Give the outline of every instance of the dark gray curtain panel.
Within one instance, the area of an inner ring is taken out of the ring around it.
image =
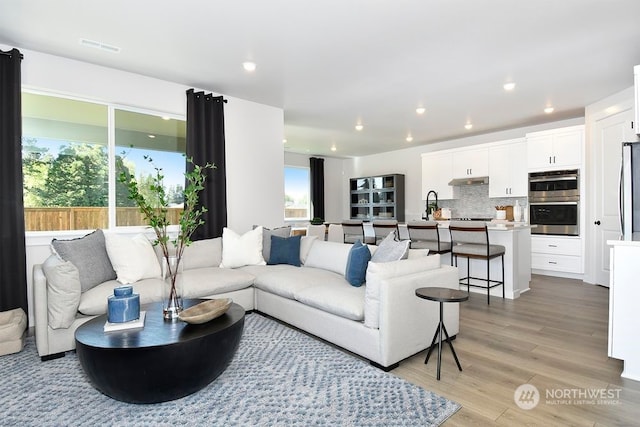
[[[320,158],[310,157],[310,177],[312,212],[312,218],[318,218],[325,219],[324,187],[324,159]]]
[[[204,224],[197,229],[192,238],[194,241],[222,236],[223,229],[227,224],[226,170],[225,161],[225,148],[224,105],[225,101],[222,96],[215,96],[190,89],[187,92],[186,154],[188,158],[192,158],[194,163],[200,165],[211,163],[215,165],[215,169],[208,169],[204,189],[200,194],[199,205],[206,207],[208,211],[203,216]],[[187,168],[192,170],[192,165],[188,163]]]
[[[0,50],[0,279],[0,312],[22,307],[26,314],[28,312],[26,274],[26,262],[22,162],[21,144],[22,140],[21,91],[21,53],[16,49],[6,52]]]

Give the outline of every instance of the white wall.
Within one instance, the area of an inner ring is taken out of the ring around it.
[[[427,195],[422,193],[422,167],[421,154],[444,149],[455,148],[524,137],[526,133],[574,125],[584,124],[584,118],[577,118],[539,125],[531,126],[452,140],[448,141],[413,147],[405,149],[346,160],[344,168],[351,171],[350,175],[346,176],[343,185],[348,188],[348,179],[354,177],[397,173],[405,175],[405,221],[420,220],[424,209],[423,198]],[[343,201],[343,212],[348,216],[348,197],[344,196]],[[345,189],[345,194],[348,194],[348,189]]]
[[[283,171],[284,165],[282,141],[284,130],[284,117],[282,109],[226,96],[228,102],[225,106],[228,218],[228,226],[239,232],[248,231],[253,224],[281,224],[283,215],[284,185]],[[25,56],[22,65],[22,83],[24,88],[151,110],[186,117],[186,91],[191,87],[135,74],[23,49],[17,46]],[[33,265],[42,262],[50,254],[49,243],[53,237],[62,238],[78,237],[78,233],[27,233],[28,299],[32,307],[31,274]],[[0,45],[4,51],[13,47]]]

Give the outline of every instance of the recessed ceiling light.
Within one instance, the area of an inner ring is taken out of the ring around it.
[[[169,121],[171,118],[167,116],[162,116],[162,120]]]
[[[287,139],[285,138],[283,138],[282,143],[285,144],[287,143]]]
[[[503,87],[505,91],[511,91],[515,88],[516,84],[514,82],[504,83]]]
[[[331,147],[331,151],[334,151],[334,153],[337,149],[335,145],[332,145]]]
[[[554,111],[554,107],[548,106],[550,107],[546,107],[544,110],[545,113],[548,114],[552,113]]]
[[[424,114],[426,110],[426,108],[421,106],[421,107],[416,108],[416,113],[420,115]]]
[[[412,142],[413,141],[413,137],[409,134],[406,138],[407,143],[408,142]]]
[[[464,127],[466,127],[464,128],[468,130],[472,129],[473,125],[472,124],[468,122],[469,123],[466,123]]]
[[[148,137],[149,138],[153,139],[157,137],[156,136],[152,134],[149,134]]]
[[[247,61],[242,64],[245,71],[250,72],[254,72],[256,69],[256,63],[251,61]]]
[[[362,131],[363,129],[363,125],[361,123],[357,123],[359,124],[356,124],[355,129],[358,131]]]

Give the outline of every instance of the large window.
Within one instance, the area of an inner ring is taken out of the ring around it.
[[[127,197],[127,190],[117,179],[119,172],[125,170],[135,175],[142,189],[148,186],[149,176],[155,173],[155,168],[161,168],[165,177],[165,186],[172,199],[175,219],[182,207],[182,191],[184,183],[185,120],[163,119],[160,115],[116,109],[112,106],[53,96],[23,92],[23,159],[25,226],[27,231],[79,230],[146,224],[135,206]],[[110,133],[110,116],[114,118]]]
[[[285,188],[284,218],[289,221],[302,220],[310,220],[310,175],[309,168],[285,166],[284,176]]]

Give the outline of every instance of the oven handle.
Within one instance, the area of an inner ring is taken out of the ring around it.
[[[578,205],[579,202],[575,201],[559,202],[554,202],[533,202],[529,203],[530,206],[547,205]]]
[[[559,181],[567,181],[571,180],[574,181],[578,180],[578,176],[553,176],[555,177],[535,178],[531,178],[530,177],[529,182],[540,182]]]

